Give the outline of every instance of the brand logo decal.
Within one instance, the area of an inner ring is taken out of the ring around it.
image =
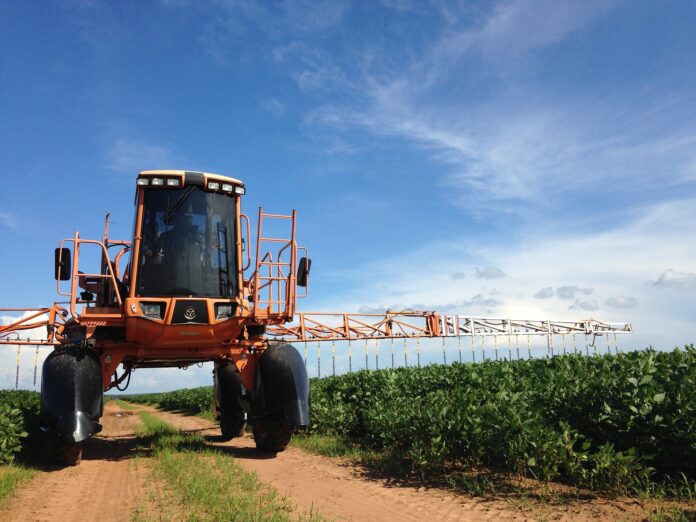
[[[195,308],[191,307],[188,307],[184,312],[184,317],[188,320],[190,321],[196,318],[197,314]]]

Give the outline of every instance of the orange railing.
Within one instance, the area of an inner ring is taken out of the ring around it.
[[[89,291],[91,285],[96,286],[100,283],[90,283],[90,280],[104,280],[105,284],[109,285],[109,290],[113,292],[116,306],[121,307],[126,296],[121,294],[121,289],[115,267],[109,256],[107,245],[112,246],[120,246],[126,250],[130,249],[126,242],[105,242],[80,238],[76,231],[74,238],[61,240],[60,245],[61,250],[65,243],[74,243],[70,292],[61,291],[60,280],[57,281],[57,294],[69,297],[69,309],[72,316],[79,322],[77,310],[78,305],[90,306],[96,304],[91,300],[78,298],[78,291],[80,287]],[[106,273],[84,273],[79,271],[79,262],[80,250],[83,245],[95,245],[100,249]],[[123,252],[121,250],[115,258],[120,259]]]
[[[254,319],[262,323],[271,324],[278,324],[291,321],[294,316],[296,305],[296,284],[297,246],[295,238],[296,226],[296,210],[290,215],[266,214],[259,207],[255,269],[250,278],[250,298],[253,304],[252,315]],[[290,221],[291,230],[289,238],[267,237],[263,235],[264,223],[270,220],[283,221]]]

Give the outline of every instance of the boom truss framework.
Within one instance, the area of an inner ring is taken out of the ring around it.
[[[536,320],[470,317],[459,315],[446,315],[433,312],[409,311],[394,312],[388,311],[384,314],[306,313],[297,313],[297,321],[289,325],[279,325],[268,328],[268,334],[280,340],[304,342],[315,341],[345,341],[365,339],[480,336],[497,336],[530,335],[547,336],[580,334],[588,336],[597,336],[609,334],[625,334],[632,333],[632,325],[628,323],[607,323],[592,319],[577,321]]]

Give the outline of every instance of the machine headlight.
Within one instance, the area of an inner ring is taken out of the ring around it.
[[[242,195],[244,195],[246,191],[245,187],[239,186],[235,186],[234,189],[235,194]]]
[[[164,180],[161,178],[152,178],[151,180],[151,184],[154,186],[163,186],[164,184]]]
[[[221,187],[223,191],[228,192],[232,192],[233,190],[233,185],[224,183]]]
[[[215,304],[215,314],[217,320],[226,319],[233,317],[236,309],[236,303],[228,303],[230,304],[224,303],[226,304]]]
[[[166,180],[167,186],[174,187],[178,187],[180,184],[180,180],[175,178],[169,178]]]
[[[148,178],[138,178],[137,181],[137,185],[140,186],[145,186],[149,185],[150,181]]]
[[[140,302],[139,306],[142,313],[145,317],[157,319],[163,319],[165,310],[166,308],[166,304],[157,302],[156,303],[148,302]]]
[[[212,181],[208,182],[208,189],[211,190],[219,190],[220,188],[220,183],[218,182],[217,182]]]

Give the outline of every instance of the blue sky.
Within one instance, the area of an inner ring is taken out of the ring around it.
[[[310,247],[314,263],[311,297],[300,305],[306,310],[376,310],[405,306],[479,315],[630,320],[637,331],[628,345],[669,347],[695,341],[696,289],[696,57],[695,5],[687,2],[538,1],[441,3],[401,0],[358,2],[290,1],[30,2],[10,0],[1,5],[0,160],[3,183],[0,229],[4,255],[0,257],[1,306],[39,306],[53,301],[52,248],[78,228],[83,236],[100,237],[105,209],[111,211],[113,236],[129,237],[132,225],[134,177],[143,168],[180,168],[216,172],[244,179],[249,190],[243,205],[252,214],[259,205],[278,213],[298,209],[301,242]],[[174,386],[172,373],[144,373],[140,387]],[[179,384],[208,382],[207,368]],[[15,372],[3,364],[2,385]]]

